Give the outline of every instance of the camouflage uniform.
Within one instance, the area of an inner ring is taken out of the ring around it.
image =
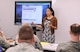
[[[3,49],[4,48],[5,49],[10,47],[10,44],[7,42],[0,36],[0,47],[1,45]]]
[[[34,46],[28,43],[19,43],[19,44],[13,47],[8,49],[6,52],[43,52],[39,50],[34,48]]]
[[[74,42],[70,41],[66,43],[62,43],[58,45],[56,52],[80,52],[80,41],[78,42]]]

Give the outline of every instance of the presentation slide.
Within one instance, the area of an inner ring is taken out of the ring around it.
[[[23,5],[22,8],[22,23],[28,22],[31,23],[33,22],[37,24],[41,24],[42,22],[42,6],[39,6],[35,5],[37,6],[33,6],[29,5],[31,6],[27,5]]]

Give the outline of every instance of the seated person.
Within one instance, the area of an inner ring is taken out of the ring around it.
[[[43,52],[37,49],[35,49],[33,45],[34,45],[34,37],[32,27],[28,25],[25,26],[22,26],[19,31],[19,33],[18,37],[19,35],[18,40],[19,44],[13,47],[9,48],[6,52]]]
[[[37,49],[42,50],[43,50],[41,45],[40,42],[39,38],[34,34],[34,40],[35,42],[33,46]],[[16,44],[19,44],[18,39],[19,36],[17,34],[16,39]],[[26,23],[21,26],[29,26],[27,25],[31,26],[29,23]]]
[[[43,50],[41,45],[40,42],[39,38],[35,35],[34,36],[34,40],[35,42],[33,46],[37,49],[42,50]],[[19,44],[18,39],[18,34],[16,37],[16,45],[18,45]]]
[[[10,47],[10,45],[7,41],[2,30],[1,29],[0,27],[0,46],[2,46],[2,48],[6,49]]]
[[[57,48],[56,52],[80,52],[80,43],[79,39],[80,33],[80,25],[78,24],[72,24],[70,27],[70,31],[71,41],[64,43],[59,44]]]

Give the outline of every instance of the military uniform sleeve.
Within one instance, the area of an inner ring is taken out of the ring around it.
[[[61,45],[59,44],[56,50],[56,52],[62,52]]]
[[[1,37],[0,38],[0,45],[4,48],[9,48],[10,46],[11,45],[7,42]]]
[[[39,38],[35,35],[34,34],[35,44],[35,48],[40,49],[38,50],[43,50],[41,45],[40,42]]]
[[[56,50],[56,52],[66,52],[65,49],[65,45],[66,44],[63,43],[59,44]]]

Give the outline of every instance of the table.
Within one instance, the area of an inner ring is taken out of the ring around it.
[[[57,48],[58,44],[53,43],[41,42],[40,42],[44,51],[45,52],[55,52]],[[16,44],[15,43],[15,41],[9,43],[12,45]]]
[[[47,43],[43,42],[44,43],[41,43],[43,50],[54,51],[55,52],[57,48],[58,44],[51,43]]]

